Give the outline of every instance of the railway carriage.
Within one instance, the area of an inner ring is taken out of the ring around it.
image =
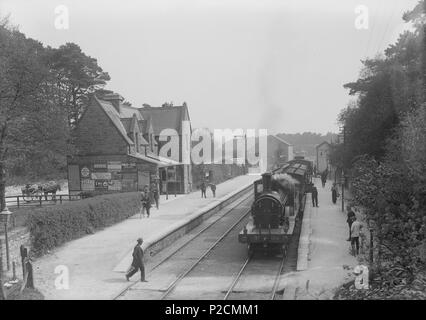
[[[281,167],[271,172],[264,173],[261,179],[254,182],[254,201],[251,208],[251,216],[248,223],[239,234],[239,242],[244,243],[248,245],[249,254],[259,250],[267,252],[280,252],[284,254],[286,246],[293,234],[296,220],[301,214],[304,207],[305,197],[305,193],[309,192],[312,185],[312,162],[302,159],[297,159],[288,162]]]

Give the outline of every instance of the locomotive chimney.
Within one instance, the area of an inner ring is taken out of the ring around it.
[[[263,189],[264,193],[266,191],[270,191],[271,189],[272,178],[272,174],[270,173],[265,173],[263,174],[262,175],[262,179]]]

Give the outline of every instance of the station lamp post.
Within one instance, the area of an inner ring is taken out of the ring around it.
[[[12,213],[9,211],[7,207],[5,207],[0,213],[0,218],[4,225],[5,243],[6,249],[6,253],[7,269],[9,272],[10,268],[10,258],[9,251],[8,232],[8,225],[9,219]]]

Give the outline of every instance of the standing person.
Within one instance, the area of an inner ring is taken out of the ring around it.
[[[337,200],[337,199],[339,196],[338,188],[336,183],[333,183],[333,185],[331,189],[332,193],[332,200],[333,204],[336,204]]]
[[[359,253],[359,242],[360,230],[362,227],[361,223],[356,219],[356,215],[355,217],[354,215],[353,220],[351,227],[351,243],[352,251],[354,255],[358,255]]]
[[[355,213],[353,212],[350,206],[348,206],[346,207],[347,211],[347,221],[349,228],[349,239],[348,237],[347,241],[351,241],[351,227],[353,222],[356,217]]]
[[[201,192],[201,197],[204,198],[202,197],[206,198],[206,183],[203,181],[200,186]]]
[[[151,193],[155,202],[155,204],[158,211],[159,208],[159,193],[158,184],[155,182],[154,181],[151,185]]]
[[[152,205],[152,197],[147,184],[144,189],[144,191],[142,195],[142,214],[143,216],[145,209],[146,211],[148,219],[150,216],[150,209]]]
[[[316,187],[314,186],[313,186],[311,191],[312,201],[312,206],[314,207],[318,207],[318,192]]]
[[[213,182],[212,184],[211,182],[210,187],[213,194],[213,197],[215,197],[216,193],[216,186]]]
[[[141,247],[143,241],[142,237],[137,239],[137,244],[134,248],[132,255],[133,258],[131,266],[129,270],[126,274],[126,278],[127,282],[131,278],[139,269],[141,273],[141,281],[144,282],[148,282],[145,278],[145,271],[143,259],[144,255],[143,249]]]
[[[321,173],[321,177],[322,187],[324,188],[326,183],[327,177],[327,172],[325,169],[325,171]]]

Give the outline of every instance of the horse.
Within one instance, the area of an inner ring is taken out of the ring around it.
[[[52,195],[52,200],[55,201],[56,201],[56,193],[59,189],[60,192],[61,190],[60,184],[54,181],[50,181],[46,183],[39,186],[41,190],[44,193],[46,202],[47,200],[47,196],[50,192]]]
[[[31,185],[32,184],[26,184],[25,187],[21,188],[22,194],[24,198],[27,201],[33,200],[32,199],[36,196],[41,195],[41,188],[39,185],[35,184]],[[25,198],[27,198],[25,197],[30,198],[30,200],[26,199]]]

